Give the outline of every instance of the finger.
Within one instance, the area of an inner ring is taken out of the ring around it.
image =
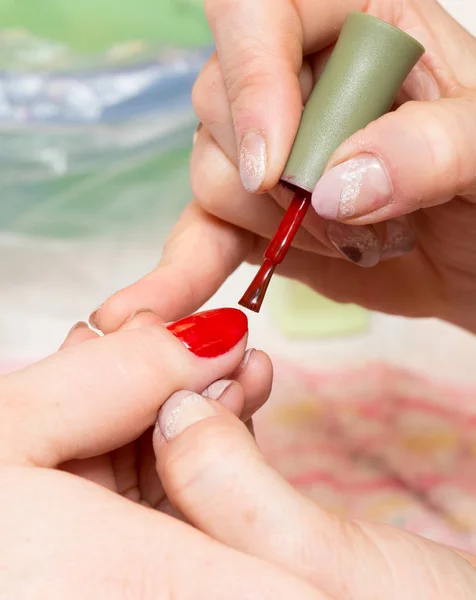
[[[234,166],[238,166],[238,152],[226,85],[216,51],[206,64],[196,82],[192,92],[192,99],[195,111],[204,128],[209,132],[229,160]],[[313,83],[313,73],[309,62],[305,59],[298,75],[298,80],[301,93],[301,100],[304,104],[311,94]]]
[[[130,315],[139,310],[146,309],[160,316],[164,321],[171,321],[199,309],[217,290],[232,272],[239,266],[251,249],[254,239],[252,234],[219,220],[205,213],[196,203],[192,203],[185,210],[170,234],[166,242],[160,262],[157,268],[134,284],[114,294],[90,316],[90,321],[95,327],[106,333],[117,330]]]
[[[115,491],[117,488],[113,470],[111,467],[111,457],[108,453],[103,455],[95,456],[81,460],[70,460],[58,466],[62,470],[94,482],[108,489]],[[60,350],[79,344],[85,341],[99,337],[97,333],[92,331],[85,322],[78,322],[72,327],[63,343],[60,347]]]
[[[245,0],[239,3],[233,3],[226,0],[208,0],[205,5],[207,15],[215,41],[228,96],[240,162],[240,171],[243,184],[247,191],[254,192],[272,188],[277,182],[284,168],[301,116],[302,101],[298,77],[303,57],[311,46],[315,49],[322,48],[335,40],[348,10],[363,8],[364,0],[349,0],[332,4],[317,2],[290,2],[286,0]]]
[[[193,151],[191,165],[191,182],[194,196],[204,211],[240,228],[270,239],[274,234],[285,213],[269,195],[263,195],[257,200],[256,196],[245,191],[240,184],[239,175],[236,169],[204,127],[200,133]],[[294,240],[294,244],[298,247],[316,252],[324,249],[322,244],[307,232],[305,228],[300,228]],[[288,203],[293,194],[287,192]],[[317,219],[321,223],[325,222],[321,219]]]
[[[152,428],[141,436],[139,448],[140,457],[139,486],[142,502],[169,515],[186,520],[169,502],[157,473],[155,464],[156,460],[152,444]],[[228,410],[238,417],[242,414],[245,401],[245,392],[242,386],[235,381],[228,379],[220,379],[209,385],[201,394],[219,402]]]
[[[271,360],[265,353],[254,349],[249,349],[245,354],[238,368],[232,373],[229,379],[216,381],[201,393],[205,397],[217,401],[246,423],[266,401],[270,394],[272,385],[273,369]]]
[[[255,197],[240,188],[237,172],[203,127],[196,145],[192,161],[192,184],[197,201],[208,212],[224,220],[268,239],[274,235],[292,198],[292,194],[280,185],[269,195],[263,195],[257,202]],[[389,223],[372,227],[355,227],[327,221],[310,210],[292,244],[297,248],[332,257],[340,256],[362,267],[372,267],[381,260],[401,255],[411,250],[415,242],[414,235],[405,223]]]
[[[194,85],[192,92],[192,101],[196,115],[201,123],[210,133],[222,149],[228,159],[236,165],[238,164],[238,157],[230,108],[227,96],[226,86],[216,52],[214,52],[202,70]]]
[[[330,168],[317,184],[313,194],[313,206],[317,213],[326,219],[336,219],[348,223],[373,223],[413,212],[419,209],[444,203],[457,195],[473,196],[475,191],[474,176],[476,169],[475,139],[476,135],[476,103],[469,99],[449,99],[426,103],[408,103],[373,123],[344,143],[331,160]]]
[[[89,328],[87,323],[80,321],[73,326],[68,333],[66,338],[60,347],[62,349],[78,344],[89,339],[93,339],[99,335],[94,332]]]
[[[268,355],[261,351],[254,349],[249,349],[245,354],[242,361],[239,366],[230,377],[240,384],[243,390],[244,396],[244,404],[241,411],[238,416],[246,423],[264,404],[268,399],[271,392],[273,377],[273,365]],[[224,406],[224,401],[220,403]]]
[[[213,0],[205,3],[206,11],[215,40],[225,83],[232,117],[240,165],[240,172],[243,185],[248,192],[255,192],[273,187],[277,182],[284,168],[288,152],[300,120],[302,103],[298,77],[302,62],[301,25],[293,3],[271,0],[246,0],[238,4],[220,0]],[[267,108],[261,111],[256,109],[256,101]]]
[[[1,400],[3,409],[9,411],[9,418],[1,421],[0,454],[3,461],[30,462],[43,466],[52,466],[68,460],[102,454],[134,440],[154,423],[156,413],[162,402],[176,390],[192,387],[197,391],[232,372],[239,364],[245,352],[247,333],[247,321],[244,314],[234,309],[223,309],[198,314],[168,326],[152,326],[118,332],[68,348],[22,371],[15,372],[3,380]]]
[[[157,457],[157,468],[170,501],[189,519],[190,523],[219,541],[246,553],[265,558],[291,570],[331,593],[337,591],[336,584],[341,584],[342,568],[347,563],[345,532],[341,522],[301,495],[269,466],[259,452],[246,426],[220,406],[196,394],[182,392],[171,397],[160,411],[154,436],[154,446]],[[322,570],[318,565],[326,565]]]
[[[245,422],[250,431],[254,435],[252,422],[250,418],[265,402],[268,398],[271,390],[272,378],[272,365],[268,356],[259,350],[250,349],[246,353],[237,369],[231,374],[230,379],[224,379],[214,382],[203,391],[201,395],[216,401]],[[174,516],[181,515],[175,508],[171,507],[157,473],[151,440],[148,435],[141,436],[140,484],[141,496],[149,505]]]
[[[241,600],[245,598],[260,600],[297,598],[304,600],[331,600],[327,596],[285,570],[253,556],[247,556],[216,542],[190,526],[155,511],[139,506],[86,481],[51,469],[3,469],[0,500],[4,509],[1,516],[1,549],[8,572],[28,571],[28,578],[2,577],[2,588],[6,597],[65,598],[76,600],[87,598],[173,598],[177,600],[205,599],[210,600]],[[32,496],[35,500],[34,518],[30,517]],[[48,548],[48,557],[44,557],[44,548]],[[32,569],[37,562],[40,567]]]

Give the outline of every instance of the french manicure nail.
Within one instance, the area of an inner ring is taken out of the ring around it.
[[[382,248],[382,258],[389,259],[399,257],[410,252],[414,249],[416,242],[416,238],[412,229],[404,223],[393,219],[386,222],[386,237],[385,242]]]
[[[232,381],[222,379],[224,380],[219,380],[214,382],[209,386],[202,392],[202,396],[210,398],[217,401],[222,397],[225,392],[230,386],[232,383]]]
[[[240,149],[240,175],[243,186],[248,192],[253,193],[259,189],[264,180],[266,171],[267,161],[267,153],[265,140],[262,134],[256,131],[250,131],[243,136]]]
[[[186,391],[182,391],[174,394],[164,403],[160,410],[156,426],[166,440],[171,440],[192,425],[207,418],[215,416],[217,413],[215,407],[204,398],[198,394]]]
[[[392,185],[383,164],[377,157],[366,154],[362,154],[331,169],[322,176],[314,189],[312,197],[312,203],[315,210],[322,217],[328,219],[344,219],[355,218],[369,214],[388,205],[392,201],[393,195]]]
[[[200,357],[213,358],[228,352],[245,336],[248,330],[248,320],[246,316],[241,310],[230,308],[211,310],[195,314],[168,325],[167,329],[181,341],[191,352]]]
[[[375,233],[371,227],[367,226],[352,226],[333,221],[328,224],[327,231],[327,235],[331,243],[342,256],[348,260],[362,267],[366,268],[375,266],[380,260],[381,254],[380,243]]]

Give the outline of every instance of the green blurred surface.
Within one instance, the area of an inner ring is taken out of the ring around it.
[[[115,0],[0,0],[0,24],[2,30],[17,29],[26,29],[33,35],[64,43],[77,52],[88,53],[100,52],[114,45],[136,40],[167,45],[179,45],[183,47],[190,47],[206,44],[212,40],[202,9],[202,0],[135,0],[131,2]]]
[[[4,147],[11,147],[7,163],[1,168],[3,195],[10,200],[2,206],[0,231],[11,231],[28,236],[43,236],[57,239],[109,234],[134,227],[169,229],[190,197],[188,170],[189,156],[194,124],[190,108],[190,115],[178,116],[171,112],[170,119],[178,119],[177,129],[165,137],[158,133],[155,142],[139,144],[132,150],[118,138],[118,151],[108,141],[116,126],[104,125],[104,141],[94,128],[63,128],[59,126],[28,128],[0,129],[0,138]],[[161,47],[187,48],[207,45],[211,38],[203,11],[202,0],[136,0],[132,2],[113,0],[0,0],[0,65],[12,68],[19,65],[33,71],[82,64],[95,66],[109,63],[103,59],[113,47],[132,46],[134,51],[127,58],[138,62],[142,54]],[[65,162],[66,169],[45,173],[42,156],[44,152],[56,154]],[[144,125],[131,121],[122,134],[127,139],[141,137]],[[164,116],[152,114],[153,123]],[[52,42],[53,51],[50,56],[48,42]],[[116,136],[121,132],[119,123]],[[55,54],[57,44],[61,49]]]
[[[306,340],[333,337],[342,337],[359,334],[369,329],[371,319],[370,313],[362,308],[351,304],[340,304],[332,301],[318,294],[306,286],[291,280],[276,278],[271,289],[268,297],[270,312],[278,328],[287,338],[297,340]]]
[[[100,171],[66,176],[38,185],[16,186],[6,197],[15,196],[15,203],[10,203],[3,211],[1,229],[15,231],[24,235],[47,237],[53,239],[116,234],[133,227],[139,227],[145,232],[149,229],[167,231],[176,220],[190,198],[190,187],[188,177],[189,147],[180,146],[158,154],[138,156],[136,160],[114,164]]]

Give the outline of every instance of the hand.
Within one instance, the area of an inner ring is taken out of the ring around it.
[[[476,557],[465,556],[449,548],[391,527],[358,521],[344,521],[329,513],[298,493],[273,470],[259,453],[253,439],[240,421],[217,403],[186,392],[182,392],[172,397],[161,409],[154,439],[158,471],[171,501],[198,529],[232,548],[271,562],[304,579],[336,600],[367,600],[371,598],[384,598],[388,600],[470,600],[476,596]]]
[[[399,108],[350,138],[333,156],[313,195],[314,210],[308,216],[280,272],[302,281],[335,300],[358,303],[375,310],[405,315],[440,317],[476,332],[476,313],[472,304],[476,293],[475,139],[476,135],[476,40],[453,20],[435,0],[347,0],[331,3],[320,0],[246,0],[235,4],[226,0],[208,0],[205,5],[217,48],[197,82],[192,99],[202,124],[192,156],[192,183],[195,198],[172,233],[158,268],[139,282],[111,297],[94,317],[103,332],[115,330],[134,310],[147,307],[161,314],[173,314],[178,299],[185,299],[188,312],[199,307],[243,260],[258,263],[290,200],[289,192],[277,185],[297,130],[301,109],[322,69],[348,11],[363,10],[387,20],[419,39],[428,51],[405,84],[398,102]],[[359,193],[342,205],[339,201],[349,168],[359,178]],[[358,270],[353,262],[374,268]],[[170,292],[166,297],[158,292],[166,287]],[[251,155],[254,169],[246,169]]]
[[[0,574],[0,597],[15,600],[30,598],[41,600],[97,598],[183,599],[200,598],[305,598],[311,600],[325,600],[324,596],[284,570],[223,546],[184,523],[137,503],[160,504],[159,481],[155,470],[150,431],[162,403],[178,389],[190,386],[197,391],[207,386],[213,396],[212,383],[235,371],[236,379],[219,399],[240,414],[245,395],[251,394],[259,405],[269,390],[271,371],[267,357],[258,352],[248,355],[248,364],[238,372],[247,342],[244,321],[224,323],[222,319],[209,322],[195,331],[195,345],[187,345],[200,355],[214,348],[217,358],[202,358],[192,353],[150,315],[139,315],[116,333],[100,339],[85,326],[75,328],[59,353],[27,369],[0,378],[0,552],[2,567]],[[243,410],[251,411],[248,402]]]
[[[153,429],[149,428],[139,438],[112,451],[81,460],[73,460],[60,464],[61,469],[90,480],[143,505],[153,507],[173,516],[180,517],[176,511],[171,507],[155,470],[155,460],[151,442]],[[249,349],[228,379],[220,379],[211,383],[202,393],[216,400],[240,417],[251,427],[250,417],[268,399],[272,378],[272,366],[268,357],[260,351]],[[84,341],[99,338],[98,334],[89,329],[86,323],[80,323],[71,330],[61,349],[68,348]],[[138,314],[121,328],[122,331],[162,325],[161,320],[154,314],[147,311]]]

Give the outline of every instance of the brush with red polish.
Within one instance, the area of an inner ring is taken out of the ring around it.
[[[347,139],[390,110],[406,78],[425,51],[420,43],[404,32],[377,18],[361,13],[350,13],[345,20],[341,33],[325,69],[315,87],[303,112],[301,122],[286,166],[280,182],[294,190],[295,194],[276,233],[267,248],[262,266],[240,301],[240,305],[255,312],[259,312],[270,282],[276,268],[284,259],[311,203],[312,191],[323,173],[327,163],[337,148]]]

